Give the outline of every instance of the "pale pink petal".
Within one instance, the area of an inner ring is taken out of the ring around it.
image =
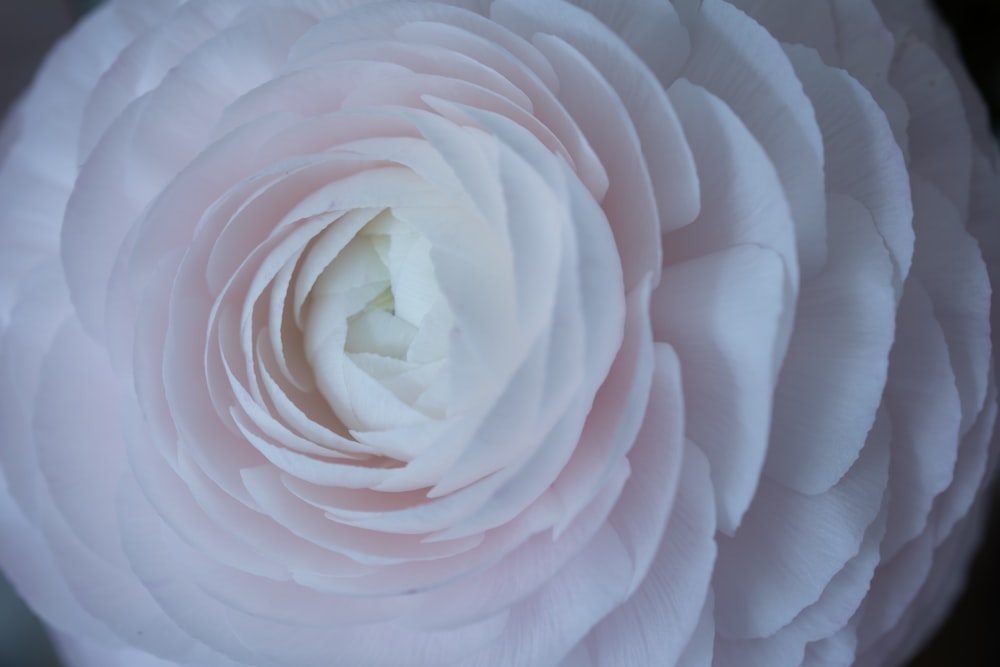
[[[954,575],[961,570],[950,557],[938,553],[953,548],[956,544],[974,539],[977,532],[973,503],[990,496],[981,485],[985,471],[996,465],[997,449],[989,450],[997,415],[996,384],[991,380],[988,389],[988,401],[972,428],[960,442],[954,479],[950,488],[936,498],[929,521],[933,527],[909,542],[892,558],[881,564],[869,595],[869,600],[858,625],[859,649],[871,665],[884,660],[886,653],[895,649],[898,642],[905,637],[915,616],[910,609],[926,609],[916,603],[917,596],[930,592],[931,597],[942,579],[952,582],[952,594],[956,593]],[[972,550],[965,546],[965,558],[971,556]]]
[[[819,599],[800,613],[787,625],[774,634],[760,639],[740,640],[719,637],[716,642],[716,650],[722,663],[753,665],[764,667],[796,666],[808,661],[807,652],[812,642],[824,640],[849,627],[849,623],[863,605],[876,567],[880,558],[880,542],[885,534],[888,512],[884,502],[879,516],[868,526],[858,554],[847,562],[842,570],[832,578]]]
[[[651,304],[655,337],[676,347],[683,371],[686,400],[686,434],[706,452],[712,466],[721,531],[733,532],[752,498],[765,455],[770,423],[772,393],[791,329],[792,311],[789,301],[796,290],[795,248],[786,200],[769,160],[747,130],[718,99],[687,83],[678,81],[670,91],[695,153],[704,194],[700,216],[694,224],[665,236],[664,246],[668,264]],[[726,193],[725,198],[706,194],[716,192]]]
[[[623,0],[613,3],[608,3],[601,0],[575,0],[574,3],[592,13],[625,41],[628,45],[645,63],[665,86],[669,85],[678,75],[690,53],[690,39],[678,16],[677,11],[671,3],[643,0]]]
[[[586,502],[590,502],[603,487],[608,477],[637,441],[648,407],[649,394],[657,364],[655,346],[649,334],[649,285],[645,283],[628,295],[627,312],[622,345],[613,365],[595,397],[575,451],[553,486],[553,491],[567,512],[556,527],[557,535]],[[671,370],[662,369],[669,378]]]
[[[618,566],[630,558],[614,530],[605,524],[588,545],[535,595],[511,608],[506,633],[485,650],[474,655],[468,663],[469,667],[485,667],[504,664],[542,665],[558,664],[587,633],[602,616],[619,605],[629,585],[630,572]]]
[[[679,488],[660,547],[642,584],[623,605],[610,614],[585,640],[591,654],[598,665],[673,665],[691,640],[705,605],[716,550],[713,521],[714,513],[707,462],[696,446],[688,442],[684,448]]]
[[[686,4],[681,16],[691,35],[692,53],[682,73],[683,77],[706,89],[729,105],[764,149],[779,175],[795,225],[799,263],[803,276],[810,276],[822,266],[825,258],[825,198],[823,184],[823,147],[813,108],[780,44],[755,21],[723,0],[705,0]],[[711,190],[704,182],[701,187]]]
[[[123,9],[123,3],[117,2],[112,12],[116,19],[133,31],[133,40],[122,47],[112,63],[103,71],[85,105],[77,143],[80,163],[87,158],[116,118],[136,99],[148,93],[162,81],[172,67],[213,36],[236,15],[240,8],[232,4],[225,8],[227,15],[221,17],[218,8],[213,18],[203,11],[196,11],[193,4],[171,3],[180,7],[163,7],[167,2],[152,3],[145,9],[134,2],[129,9]],[[146,16],[137,15],[136,10],[147,12]]]
[[[123,26],[112,11],[93,12],[78,28],[55,47],[39,71],[35,83],[13,106],[3,125],[1,165],[4,177],[0,183],[0,205],[4,210],[5,222],[0,229],[0,327],[7,323],[15,297],[12,290],[25,271],[57,250],[60,232],[59,224],[76,175],[77,160],[72,148],[80,117],[80,110],[99,76],[133,35]]]
[[[571,652],[563,658],[557,667],[598,667],[594,660],[586,643],[582,642],[577,644]]]
[[[673,350],[662,343],[655,346],[655,370],[644,422],[627,457],[633,470],[629,481],[608,520],[633,554],[633,591],[639,588],[653,559],[668,521],[673,515],[672,510],[682,469],[683,445],[683,402],[681,392],[679,363]]]
[[[893,422],[893,439],[899,443],[890,464],[889,503],[893,518],[882,547],[883,559],[891,559],[905,543],[925,531],[934,498],[951,484],[957,453],[957,447],[943,447],[943,443],[958,442],[960,433],[961,406],[942,328],[934,318],[933,305],[919,281],[909,281],[900,306],[897,337],[890,359],[890,376],[886,391],[885,403]]]
[[[137,564],[137,575],[147,582],[158,602],[189,632],[239,660],[252,663],[295,665],[315,664],[320,655],[335,665],[357,665],[363,659],[374,665],[419,665],[425,662],[426,655],[439,655],[444,665],[451,661],[447,657],[467,654],[475,646],[495,636],[502,627],[503,617],[463,628],[457,636],[469,637],[473,643],[464,645],[446,633],[439,637],[397,628],[392,645],[383,646],[381,657],[371,652],[380,630],[378,626],[335,628],[325,626],[277,623],[220,603],[199,590],[191,576],[201,567],[184,546],[171,538],[169,530],[158,531],[152,540],[147,533],[150,522],[159,525],[159,519],[144,503],[137,489],[125,490],[129,502],[124,510],[123,537],[126,550]],[[185,574],[184,567],[194,568]]]
[[[407,622],[414,627],[430,627],[445,621],[452,624],[497,613],[521,601],[528,601],[566,566],[594,541],[607,538],[607,518],[621,494],[630,472],[629,464],[621,461],[608,476],[607,481],[591,500],[558,535],[547,529],[558,510],[558,501],[549,496],[548,516],[530,517],[533,512],[526,512],[510,523],[487,534],[482,546],[473,554],[480,563],[490,563],[488,568],[479,568],[467,577],[459,577],[455,567],[466,568],[468,559],[461,557],[438,563],[440,571],[451,574],[448,586],[431,587],[422,592],[421,604],[410,613]],[[615,566],[624,573],[630,571],[635,578],[634,563],[628,553],[628,545],[622,544]],[[594,624],[601,614],[582,610]],[[433,617],[428,610],[435,610]]]
[[[716,596],[716,621],[719,634],[732,638],[761,638],[774,633],[787,624],[805,608],[818,600],[831,580],[860,550],[865,532],[878,515],[888,479],[888,442],[890,435],[887,417],[877,421],[859,458],[841,481],[826,493],[813,496],[803,495],[764,478],[740,529],[732,538],[720,537],[718,565],[713,585]]]
[[[44,488],[38,475],[36,456],[32,446],[33,405],[40,381],[40,375],[44,360],[59,331],[71,314],[71,309],[63,282],[63,276],[56,262],[50,261],[24,277],[20,285],[18,300],[11,311],[12,321],[0,334],[0,390],[12,399],[0,402],[0,439],[4,444],[0,449],[0,455],[8,492],[28,519],[32,516],[39,502],[46,502]]]
[[[859,3],[852,0],[831,0],[830,4],[834,16],[838,38],[837,59],[826,60],[827,64],[845,69],[868,90],[885,114],[890,123],[896,142],[904,154],[908,154],[907,126],[909,121],[909,111],[903,98],[893,86],[887,75],[891,69],[897,46],[897,40],[874,6],[868,3]]]
[[[822,493],[834,485],[855,462],[875,419],[888,374],[888,357],[895,335],[893,266],[867,209],[853,199],[838,195],[828,198],[828,218],[832,224],[828,232],[828,262],[820,274],[802,284],[792,337],[774,396],[774,416],[765,474],[791,488],[807,494]]]
[[[773,161],[732,108],[708,90],[681,78],[671,86],[669,93],[694,154],[702,190],[699,216],[693,224],[665,235],[662,242],[665,266],[743,244],[773,249],[783,262],[789,290],[795,292],[799,279],[796,245],[796,225]]]
[[[916,213],[914,223],[918,235],[914,271],[933,303],[934,313],[944,332],[961,400],[962,433],[966,432],[983,406],[989,380],[990,338],[989,306],[991,299],[990,283],[978,242],[964,230],[963,218],[952,201],[942,196],[941,192],[914,174],[913,181]]]
[[[914,39],[904,42],[894,62],[890,80],[906,101],[910,112],[908,128],[909,150],[912,170],[934,184],[957,208],[962,219],[967,219],[969,208],[969,187],[973,162],[971,136],[958,89],[952,77],[939,58],[925,45]]]
[[[30,602],[41,618],[51,625],[67,629],[103,641],[113,641],[114,636],[109,629],[84,609],[72,592],[39,526],[18,510],[15,499],[9,494],[6,481],[0,476],[0,530],[4,536],[4,549],[0,554],[0,563],[8,580],[12,583],[17,593]]]
[[[714,660],[715,633],[714,610],[714,594],[710,586],[700,617],[693,634],[683,652],[676,661],[676,667],[710,667]]]
[[[168,661],[124,645],[106,645],[85,637],[54,631],[49,634],[54,639],[56,648],[67,667],[180,667],[180,663]]]
[[[621,258],[625,288],[632,289],[646,272],[659,264],[659,245],[655,240],[659,230],[651,224],[656,218],[656,206],[647,170],[643,169],[638,137],[631,122],[610,110],[622,103],[604,78],[571,45],[551,37],[538,37],[537,41],[557,70],[563,90],[561,101],[573,108],[586,108],[589,114],[576,117],[582,130],[591,137],[595,150],[608,171],[620,175],[612,180],[602,205],[611,220],[629,220],[639,224],[611,225]],[[599,124],[602,131],[594,132]]]
[[[558,100],[553,90],[554,84],[543,81],[542,76],[524,62],[517,61],[509,51],[475,33],[461,31],[453,26],[430,23],[414,23],[399,27],[395,33],[399,39],[417,39],[434,43],[468,55],[498,71],[519,88],[529,99],[528,110],[534,115],[528,125],[546,145],[552,146],[555,141],[555,152],[567,156],[574,170],[596,198],[602,199],[608,188],[608,174],[574,120]],[[548,66],[544,59],[537,67]]]
[[[88,406],[81,394],[92,397],[100,395],[93,387],[103,387],[104,395],[116,395],[116,390],[104,355],[92,351],[93,341],[83,333],[76,322],[62,328],[44,362],[41,375],[42,385],[53,387],[45,395],[54,400],[36,409],[36,430],[48,447],[62,449],[88,434],[98,441],[77,448],[77,452],[106,471],[104,478],[95,472],[75,476],[73,484],[66,481],[60,467],[71,463],[71,456],[63,450],[59,457],[39,461],[52,489],[57,488],[58,497],[41,507],[37,520],[42,528],[73,593],[88,612],[106,621],[112,631],[152,650],[161,651],[179,658],[204,654],[204,649],[169,622],[132,575],[120,545],[120,536],[115,524],[119,483],[125,464],[120,423],[108,424],[106,410],[116,411],[118,406],[113,400],[97,410],[81,411]],[[66,373],[89,378],[96,384],[85,387],[63,381]],[[41,411],[58,410],[61,416],[55,419]],[[87,463],[76,462],[76,471],[89,467]],[[59,431],[65,428],[74,430],[68,437]]]
[[[836,62],[839,36],[831,0],[799,0],[793,3],[789,3],[782,0],[730,0],[732,4],[751,16],[768,30],[776,39],[788,44],[805,44],[826,62]]]
[[[545,4],[526,0],[111,0],[61,46],[0,137],[0,463],[0,558],[18,588],[54,630],[71,664],[242,667],[568,667],[882,665],[906,658],[957,593],[999,454],[992,441],[998,403],[990,341],[988,270],[997,258],[995,148],[953,43],[926,6],[892,0],[577,0]]]
[[[81,542],[100,556],[119,566],[123,564],[118,548],[118,526],[112,509],[119,480],[126,470],[126,459],[121,426],[121,408],[117,401],[106,399],[119,391],[115,377],[110,372],[106,357],[98,346],[79,330],[78,323],[71,320],[60,328],[39,370],[38,398],[33,408],[32,428],[38,465],[46,484],[50,500],[63,516]],[[86,390],[77,382],[67,381],[66,377],[87,378]]]
[[[823,136],[826,158],[824,166],[828,193],[851,196],[867,208],[878,232],[888,249],[893,263],[893,282],[898,300],[902,292],[902,284],[910,269],[914,245],[913,214],[909,176],[903,153],[897,144],[889,122],[868,91],[856,80],[842,70],[823,64],[810,50],[799,47],[787,47],[787,52],[816,110],[816,116]],[[828,224],[831,229],[839,223],[831,219]]]
[[[727,534],[735,530],[753,497],[764,461],[770,421],[771,400],[779,354],[773,347],[782,312],[784,279],[781,263],[774,253],[751,246],[739,246],[674,266],[664,273],[664,281],[653,297],[653,327],[657,339],[669,342],[677,350],[684,379],[685,411],[685,433],[704,450],[711,464],[720,529]]]
[[[64,263],[74,300],[89,331],[98,334],[103,331],[103,296],[119,246],[143,208],[149,204],[185,165],[201,151],[220,112],[234,97],[272,76],[284,50],[306,27],[301,20],[276,21],[265,17],[241,25],[215,40],[209,40],[169,73],[157,88],[135,101],[117,118],[83,166],[68,207],[61,238]],[[241,72],[238,78],[230,79],[225,72],[212,72],[212,67],[220,62],[247,64],[244,59],[226,53],[239,53],[241,38],[275,45],[262,61]],[[120,183],[119,197],[102,197],[99,183],[108,181]],[[210,82],[226,77],[225,85]]]
[[[991,379],[984,407],[969,430],[960,441],[955,470],[951,486],[936,499],[931,520],[935,539],[939,541],[945,537],[959,520],[969,512],[972,505],[982,488],[990,488],[982,485],[988,478],[988,472],[995,468],[997,455],[993,436],[997,415],[995,380]]]
[[[810,644],[807,649],[805,659],[802,663],[803,667],[825,667],[832,664],[844,664],[857,663],[857,638],[853,628],[849,627],[832,636]]]
[[[618,35],[610,34],[589,16],[572,10],[566,5],[552,4],[540,5],[511,1],[493,4],[490,14],[527,37],[535,33],[531,40],[550,60],[560,80],[560,98],[592,141],[597,154],[615,176],[610,183],[607,205],[611,219],[627,219],[625,212],[619,213],[622,200],[637,196],[640,182],[627,183],[632,180],[623,169],[644,166],[655,198],[663,230],[668,231],[688,224],[697,215],[699,187],[690,152],[676,117],[654,75],[636,55],[621,42]],[[595,84],[580,78],[593,66],[625,107],[637,138],[642,136],[642,143],[633,150],[629,144],[636,140],[624,135],[616,152],[611,150],[612,134],[607,122],[619,114],[598,110]],[[622,163],[622,158],[615,154],[624,147],[638,154],[638,162]],[[619,239],[628,266],[633,255]],[[574,51],[587,60],[572,64]],[[596,121],[603,123],[603,131],[597,131]],[[626,283],[630,286],[635,282],[627,275]],[[674,21],[674,33],[682,30]]]
[[[976,507],[956,525],[947,538],[936,547],[933,553],[934,563],[930,572],[920,591],[894,629],[877,644],[860,655],[858,661],[860,665],[874,665],[880,663],[902,661],[911,657],[931,632],[941,624],[954,603],[963,592],[970,563],[982,538],[990,508],[991,494],[987,492],[978,495]]]

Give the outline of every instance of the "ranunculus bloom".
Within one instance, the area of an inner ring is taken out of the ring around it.
[[[0,186],[0,557],[3,567],[76,664],[290,667],[589,667],[889,665],[902,661],[945,611],[977,535],[996,448],[990,447],[997,405],[990,344],[990,285],[983,256],[998,210],[994,149],[982,108],[940,26],[918,2],[842,0],[445,0],[114,0],[87,18],[54,52],[6,125]]]

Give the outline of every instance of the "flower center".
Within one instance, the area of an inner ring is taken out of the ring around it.
[[[375,380],[399,399],[431,417],[443,416],[445,397],[442,385],[453,320],[451,310],[438,285],[431,256],[431,243],[424,235],[386,209],[367,223],[327,266],[313,287],[311,308],[304,330],[307,349],[327,348],[333,331],[343,336],[340,352],[345,361]],[[341,371],[313,361],[319,387],[343,387],[343,382],[323,382],[322,373]],[[335,409],[351,402],[341,389],[326,397]]]

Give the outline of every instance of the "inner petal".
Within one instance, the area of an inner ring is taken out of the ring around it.
[[[440,417],[439,410],[428,410],[430,403],[418,401],[428,388],[446,379],[444,369],[453,322],[452,313],[438,284],[431,256],[432,245],[428,238],[408,223],[397,218],[391,209],[386,209],[364,226],[319,275],[310,292],[308,314],[303,323],[304,343],[320,388],[333,407],[353,404],[349,397],[342,395],[348,385],[335,378],[345,372],[344,364],[350,364],[369,376],[398,399],[430,417]]]

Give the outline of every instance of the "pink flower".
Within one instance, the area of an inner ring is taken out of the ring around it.
[[[77,665],[484,667],[888,665],[902,661],[942,615],[975,540],[997,448],[991,445],[997,402],[990,343],[990,285],[982,252],[998,251],[996,156],[983,111],[941,27],[918,2],[842,0],[446,0],[111,0],[59,45],[5,127],[0,186],[0,564]]]

